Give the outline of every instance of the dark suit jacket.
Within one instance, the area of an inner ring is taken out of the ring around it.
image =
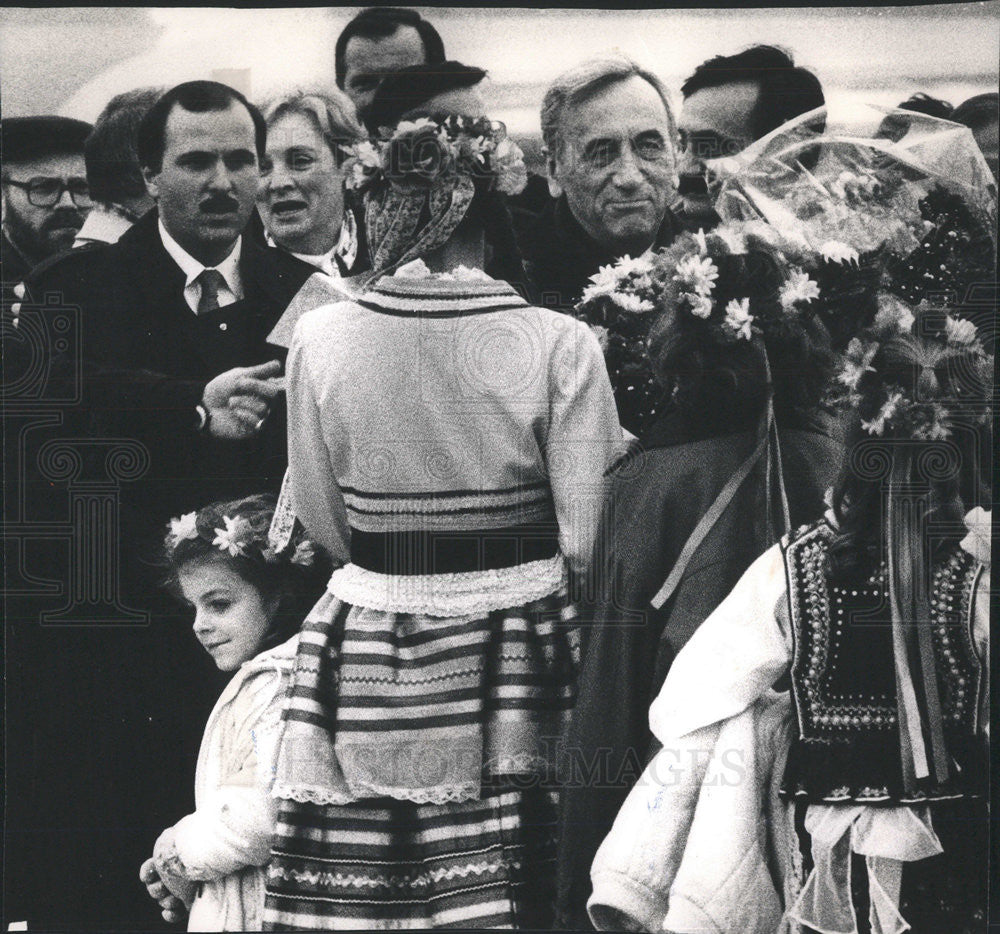
[[[554,200],[542,191],[543,182],[539,176],[533,176],[529,186],[512,204],[512,216],[517,240],[529,282],[530,299],[534,304],[563,311],[571,311],[580,298],[590,276],[598,272],[602,265],[612,264],[620,258],[593,240],[574,217],[564,196]],[[672,214],[667,211],[653,245],[656,249],[669,245],[676,235],[676,225]]]
[[[258,439],[236,443],[220,441],[196,430],[195,408],[207,383],[218,374],[237,366],[251,366],[282,356],[280,351],[266,344],[266,335],[313,269],[287,254],[258,244],[252,237],[244,236],[240,264],[245,298],[201,317],[194,314],[183,299],[184,275],[162,246],[155,211],[147,214],[115,244],[67,253],[33,271],[28,283],[31,296],[58,295],[61,301],[81,308],[83,414],[92,435],[137,439],[149,452],[149,470],[125,496],[158,530],[170,516],[222,497],[230,498],[261,489],[276,488],[285,466],[284,408],[272,414]],[[55,370],[57,380],[79,377],[75,361],[58,360]]]
[[[721,435],[696,431],[667,414],[642,437],[639,450],[619,464],[612,476],[608,504],[595,552],[593,598],[582,605],[583,655],[578,697],[566,741],[562,778],[568,782],[561,799],[558,912],[562,926],[580,930],[591,927],[585,908],[591,890],[590,867],[621,806],[648,761],[654,740],[648,725],[648,711],[677,652],[729,592],[753,560],[767,549],[763,462],[759,462],[692,557],[676,591],[659,611],[649,604],[677,560],[688,537],[735,470],[752,451],[757,441],[753,430]],[[842,455],[835,422],[818,417],[781,434],[783,468],[793,527],[822,515],[824,490],[832,483]]]
[[[28,286],[41,314],[59,318],[58,309],[78,309],[82,372],[70,352],[51,362],[50,381],[70,386],[44,398],[73,399],[74,380],[82,390],[82,403],[66,404],[59,423],[27,434],[23,464],[35,465],[45,432],[83,454],[79,482],[96,481],[96,500],[111,488],[122,504],[119,529],[103,511],[91,525],[122,559],[120,576],[101,568],[122,608],[150,614],[145,624],[132,615],[113,626],[100,619],[91,624],[39,625],[42,612],[59,610],[69,597],[69,543],[53,540],[45,553],[33,541],[23,563],[25,572],[62,583],[62,594],[14,597],[6,604],[8,796],[5,913],[39,930],[147,930],[167,928],[136,876],[159,833],[193,809],[193,768],[206,717],[228,676],[217,672],[191,633],[191,615],[156,586],[162,574],[151,558],[168,518],[221,497],[229,498],[279,483],[285,463],[284,419],[279,411],[270,418],[266,433],[250,445],[227,444],[197,433],[194,408],[208,379],[234,366],[260,363],[279,355],[264,342],[271,327],[312,270],[293,258],[244,238],[241,265],[245,300],[198,318],[183,301],[183,275],[161,245],[155,213],[138,222],[119,242],[67,253],[33,271]],[[82,537],[87,523],[69,512],[67,483],[49,483],[43,475],[24,485],[27,515],[36,516],[32,500],[45,498],[52,514]],[[108,484],[107,444],[115,438],[143,444],[149,457],[148,470],[136,480]]]

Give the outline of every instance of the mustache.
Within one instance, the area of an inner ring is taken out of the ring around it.
[[[200,210],[211,213],[224,213],[237,211],[239,208],[239,203],[233,198],[228,195],[212,195],[200,203]]]
[[[74,227],[78,230],[83,224],[83,215],[77,210],[70,208],[60,208],[44,220],[41,227],[43,232],[47,232],[58,229],[63,229],[67,227]]]
[[[707,196],[709,193],[708,181],[703,173],[680,174],[676,192],[680,195],[702,195]]]

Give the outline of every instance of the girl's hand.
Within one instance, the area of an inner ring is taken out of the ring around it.
[[[170,891],[161,879],[155,868],[154,861],[151,857],[143,863],[140,869],[139,878],[147,888],[147,892],[159,905],[163,919],[169,923],[181,923],[187,917],[188,909],[184,901]]]
[[[160,881],[170,893],[179,898],[188,909],[193,900],[197,884],[188,878],[184,865],[177,853],[173,827],[164,831],[155,843],[152,859],[153,866]]]

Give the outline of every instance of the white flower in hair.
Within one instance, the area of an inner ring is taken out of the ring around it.
[[[866,432],[873,435],[881,436],[885,429],[886,423],[894,417],[898,409],[902,396],[900,391],[891,392],[874,418],[869,421],[862,420],[861,425]]]
[[[610,298],[618,307],[627,312],[632,313],[640,313],[652,311],[655,307],[653,303],[649,300],[632,293],[624,292],[616,292],[611,294]]]
[[[947,340],[951,343],[964,345],[973,343],[977,337],[976,327],[974,323],[966,319],[956,319],[949,315],[945,318],[945,332]]]
[[[710,317],[713,309],[713,302],[709,297],[693,293],[684,293],[683,297],[689,302],[691,314],[699,318],[706,319]]]
[[[726,314],[725,325],[734,331],[737,338],[750,340],[752,336],[752,323],[754,319],[749,312],[750,298],[743,298],[730,300],[725,309]]]
[[[315,561],[315,549],[312,542],[303,539],[296,547],[293,554],[290,559],[291,563],[303,566],[309,566]]]
[[[871,364],[880,346],[873,342],[864,342],[857,338],[851,338],[846,351],[846,359],[843,367],[836,377],[838,381],[852,390],[856,390],[865,373],[875,371]]]
[[[674,280],[681,282],[691,291],[699,295],[706,296],[710,295],[718,278],[719,272],[711,258],[702,258],[695,254],[690,254],[682,259],[677,265]]]
[[[780,301],[784,310],[789,311],[799,302],[810,302],[820,297],[820,292],[818,283],[802,270],[797,267],[793,267],[786,282],[782,285],[779,295]]]
[[[172,540],[171,544],[174,548],[181,541],[187,539],[193,539],[198,537],[198,531],[196,521],[197,513],[193,511],[179,517],[171,519],[169,523],[169,530]]]
[[[859,259],[859,255],[856,249],[840,241],[828,240],[820,246],[819,251],[822,256],[827,262],[831,262],[839,264],[856,264]]]
[[[910,333],[915,319],[914,315],[910,307],[895,296],[888,293],[880,293],[878,297],[878,310],[872,325],[878,330],[889,330],[904,334]]]
[[[231,556],[246,555],[245,542],[252,538],[253,532],[249,522],[244,518],[239,516],[234,519],[223,515],[224,529],[215,528],[216,536],[211,544],[218,546],[221,551],[227,551]]]
[[[977,507],[967,513],[964,520],[968,533],[960,543],[960,547],[981,563],[989,567],[991,559],[991,547],[992,513],[981,507]]]

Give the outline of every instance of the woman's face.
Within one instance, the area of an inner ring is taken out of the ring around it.
[[[261,180],[258,192],[258,203],[264,224],[278,245],[293,252],[320,255],[334,248],[338,242],[343,215],[343,176],[337,167],[333,154],[311,119],[300,113],[286,113],[268,127],[266,154],[261,166]]]
[[[220,558],[190,561],[179,569],[178,578],[184,601],[195,610],[194,633],[220,670],[232,671],[259,653],[278,607],[278,598],[267,599],[259,589],[242,578],[225,560]]]

